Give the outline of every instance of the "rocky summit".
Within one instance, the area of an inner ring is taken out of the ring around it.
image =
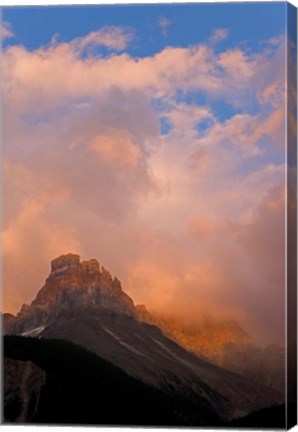
[[[51,272],[45,283],[30,306],[25,304],[15,318],[10,317],[9,322],[9,329],[8,333],[30,332],[30,329],[40,328],[49,324],[57,317],[63,313],[70,312],[74,314],[78,311],[82,312],[83,310],[94,311],[99,313],[104,310],[108,310],[131,316],[136,316],[135,308],[132,300],[122,289],[120,281],[115,277],[113,278],[110,273],[95,259],[87,261],[80,261],[79,255],[69,253],[61,256],[55,259],[51,262]]]

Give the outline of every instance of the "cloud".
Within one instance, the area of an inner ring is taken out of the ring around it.
[[[117,132],[113,131],[109,134],[106,135],[100,134],[92,138],[90,144],[90,148],[104,160],[113,163],[115,162],[119,166],[125,165],[134,167],[137,165],[140,155],[140,151],[137,145],[135,145],[130,137],[125,130],[123,132],[119,131]]]
[[[91,107],[76,109],[72,106],[60,119],[51,119],[33,125],[29,123],[25,125],[16,118],[6,130],[10,138],[10,145],[6,149],[6,154],[9,159],[17,158],[18,162],[32,172],[36,172],[36,176],[43,189],[48,182],[53,184],[52,188],[58,190],[66,189],[68,203],[84,206],[100,214],[100,217],[114,221],[125,219],[135,208],[138,197],[148,193],[154,188],[154,181],[147,163],[147,157],[158,144],[158,121],[152,108],[144,96],[137,92],[124,93],[118,90],[112,90]],[[36,194],[33,181],[26,188],[26,192]]]
[[[265,159],[268,164],[258,169],[252,162],[254,152],[237,153],[239,132],[237,128],[226,135],[235,143],[229,149],[224,148],[220,141],[210,142],[200,150],[204,159],[208,155],[212,165],[197,175],[189,164],[193,148],[203,144],[191,132],[189,124],[185,126],[191,139],[181,142],[179,138],[175,142],[171,132],[164,138],[164,142],[151,157],[151,164],[162,191],[162,196],[153,196],[140,206],[138,219],[146,229],[134,242],[143,244],[137,257],[133,258],[124,278],[132,296],[139,302],[160,313],[173,315],[185,320],[185,315],[194,323],[199,323],[207,314],[214,319],[236,319],[260,342],[271,340],[283,341],[283,317],[284,285],[282,276],[284,269],[283,243],[284,211],[283,183],[285,172],[285,164],[268,163],[270,151]],[[250,172],[244,173],[238,166],[243,161],[250,164]],[[266,299],[273,290],[275,298]],[[276,268],[275,276],[270,270],[272,265]],[[270,317],[270,312],[277,318],[276,323]],[[263,247],[259,248],[258,241],[263,242]],[[252,139],[250,146],[257,145]],[[179,137],[184,136],[181,128]]]
[[[225,161],[225,165],[226,169],[231,169],[236,160],[243,163],[247,159],[252,158],[271,157],[276,150],[284,151],[285,147],[285,128],[286,124],[285,117],[285,105],[281,102],[269,111],[261,110],[253,114],[249,113],[237,113],[226,120],[222,121],[218,121],[215,117],[211,118],[207,127],[197,138],[197,144],[198,150],[194,151],[193,155],[194,161],[202,155],[202,151],[213,152],[215,158],[220,158]],[[284,155],[280,153],[279,158],[284,161]]]
[[[254,338],[259,342],[271,340],[283,340],[284,332],[285,278],[284,255],[285,234],[284,229],[284,186],[282,182],[272,188],[257,208],[249,223],[242,224],[218,215],[214,221],[210,220],[210,215],[199,215],[188,221],[189,233],[195,243],[174,240],[160,241],[153,246],[146,256],[139,259],[139,263],[130,268],[129,284],[136,296],[137,300],[145,299],[149,308],[165,315],[178,317],[182,321],[188,319],[193,325],[198,324],[207,316],[213,319],[236,319],[251,332]]]
[[[4,265],[3,282],[6,288],[3,294],[3,302],[5,310],[10,310],[15,311],[19,309],[21,304],[25,302],[30,303],[36,295],[36,287],[41,287],[49,271],[49,264],[53,256],[58,256],[67,250],[70,251],[79,252],[81,248],[74,229],[71,227],[59,226],[51,221],[47,216],[47,207],[37,200],[31,198],[23,201],[18,212],[2,232],[3,258]]]
[[[80,58],[71,43],[52,46],[47,49],[41,49],[31,52],[20,46],[13,46],[6,50],[3,61],[4,89],[6,100],[17,110],[21,113],[27,111],[43,114],[64,106],[66,101],[78,102],[84,99],[96,99],[104,92],[116,87],[124,91],[135,90],[145,92],[152,97],[175,94],[179,89],[187,90],[193,87],[212,91],[220,86],[220,80],[212,71],[212,61],[208,58],[210,54],[205,46],[198,46],[192,49],[176,48],[169,47],[154,56],[140,59],[134,59],[126,54],[116,55],[106,58],[100,57]]]
[[[224,28],[219,28],[215,30],[214,30],[210,38],[210,43],[212,44],[216,44],[222,40],[226,39],[227,38],[229,33],[228,29]]]
[[[259,95],[259,99],[261,103],[266,105],[270,105],[273,107],[280,107],[284,101],[285,86],[283,81],[278,81],[280,82],[272,81],[274,82],[269,82],[269,84],[263,89],[262,94]]]
[[[76,39],[68,43],[60,43],[54,42],[49,46],[30,51],[21,46],[11,46],[5,49],[3,57],[4,96],[8,104],[20,113],[28,112],[44,114],[62,108],[70,100],[74,103],[78,103],[85,99],[95,100],[112,87],[117,87],[123,91],[137,90],[145,93],[150,97],[173,97],[179,92],[201,91],[213,98],[222,98],[235,105],[247,104],[253,96],[251,90],[252,86],[263,80],[270,69],[270,62],[274,56],[272,50],[279,51],[276,47],[270,51],[256,55],[245,52],[239,48],[225,51],[221,53],[215,53],[212,47],[205,44],[200,44],[188,48],[168,47],[154,55],[142,58],[134,58],[125,53],[102,57],[99,52],[95,53],[91,51],[87,57],[81,55],[84,49],[99,44],[105,44],[118,49],[123,48],[131,34],[120,30],[101,30]],[[261,91],[257,87],[256,95]]]
[[[101,46],[118,51],[123,51],[128,45],[131,41],[133,37],[133,33],[132,29],[125,29],[120,27],[110,26],[106,26],[98,30],[90,33],[86,36],[74,39],[71,43],[71,47],[76,51],[81,52],[87,48]]]
[[[254,74],[254,64],[253,59],[249,58],[243,51],[238,48],[237,49],[226,51],[219,56],[218,63],[229,75],[232,78],[236,78],[240,75],[243,79],[247,79],[251,78]]]
[[[196,217],[189,220],[189,227],[192,234],[197,238],[204,238],[204,237],[216,234],[218,231],[217,227],[211,222],[209,217],[200,215],[201,216],[196,216]]]
[[[170,27],[173,23],[174,22],[167,18],[162,16],[162,17],[159,18],[158,23],[162,33],[165,38],[168,34],[169,29]]]
[[[42,121],[24,122],[16,117],[11,117],[7,125],[5,147],[3,213],[3,243],[5,274],[5,285],[10,295],[4,295],[4,307],[15,312],[20,306],[20,302],[29,301],[41,286],[47,274],[50,260],[67,251],[75,251],[83,254],[85,249],[88,259],[90,247],[92,256],[109,260],[109,253],[101,249],[93,252],[91,244],[104,245],[103,236],[108,231],[114,232],[117,225],[125,228],[125,224],[136,212],[138,200],[155,191],[154,179],[147,164],[147,156],[158,143],[158,121],[152,108],[144,96],[137,92],[124,93],[118,90],[111,90],[95,105],[72,106],[59,118],[49,118]],[[112,242],[110,233],[105,242],[107,250]]]
[[[214,51],[211,41],[186,48],[168,47],[151,56],[136,58],[124,52],[114,52],[104,55],[96,47],[104,46],[114,51],[123,51],[131,39],[130,30],[112,27],[103,29],[67,43],[54,40],[49,46],[30,51],[19,44],[5,48],[3,54],[3,114],[6,127],[3,133],[4,168],[3,241],[5,280],[5,309],[15,312],[23,301],[30,301],[42,284],[49,270],[49,261],[61,253],[78,252],[84,258],[96,257],[122,280],[124,289],[138,302],[163,312],[186,316],[195,321],[207,313],[222,319],[237,319],[263,341],[281,337],[282,317],[275,299],[267,299],[272,289],[281,303],[284,288],[281,281],[283,267],[281,241],[283,202],[281,185],[285,170],[283,130],[284,70],[280,66],[283,56],[283,41],[258,53],[238,48]],[[228,119],[218,118],[218,103],[223,101],[232,109]],[[213,43],[226,35],[222,28],[213,34]],[[166,122],[167,130],[161,131],[160,122]],[[277,314],[275,325],[268,313]]]
[[[0,36],[2,40],[14,38],[15,36],[12,30],[12,27],[10,23],[5,21],[2,21],[0,25]]]
[[[182,103],[183,102],[177,103],[173,102],[170,106],[169,110],[164,113],[164,117],[169,121],[173,128],[170,134],[184,134],[189,131],[193,133],[194,129],[200,126],[201,123],[208,120],[212,123],[214,121],[214,117],[212,111],[208,106],[204,106],[192,104]]]

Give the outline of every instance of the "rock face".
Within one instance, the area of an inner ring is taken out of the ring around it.
[[[37,412],[41,390],[45,383],[46,379],[44,371],[35,364],[29,361],[21,361],[6,357],[4,359],[4,392],[3,396],[4,408],[4,421],[9,422],[25,423],[30,421]]]
[[[14,322],[16,318],[15,316],[9,313],[3,313],[2,315],[1,313],[2,321],[2,325],[3,333],[6,333],[9,328]]]
[[[150,314],[145,305],[141,304],[143,305],[136,305],[136,309],[138,318],[139,320],[149,324],[155,324],[155,322],[153,316]]]
[[[94,259],[87,261],[80,262],[80,255],[70,254],[66,254],[54,259],[51,263],[51,272],[44,285],[38,293],[34,301],[30,305],[23,305],[17,316],[7,327],[6,333],[22,333],[29,332],[34,328],[48,325],[52,322],[61,314],[68,312],[75,313],[83,310],[94,311],[99,314],[104,310],[116,311],[118,313],[136,317],[136,312],[132,299],[122,290],[121,284],[117,278],[112,278],[111,274]]]

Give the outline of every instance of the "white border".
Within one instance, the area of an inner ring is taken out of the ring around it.
[[[174,3],[215,3],[214,1],[208,0],[189,0],[185,1],[181,0],[164,0],[160,1],[156,0],[91,0],[84,1],[80,0],[28,0],[0,0],[0,7],[5,6],[13,7],[14,6],[49,6],[72,5],[93,5],[134,4],[154,4],[161,3],[165,4]],[[148,430],[158,430],[154,428],[131,428],[127,427],[123,428],[113,427],[97,427],[59,426],[36,426],[28,424],[23,426],[16,426],[12,425],[6,426],[1,425],[1,431],[6,432],[13,430],[13,432],[26,432],[33,429],[42,432],[49,432],[53,430],[56,432],[63,432],[76,431],[81,432],[86,430],[91,432],[95,431],[112,432],[122,432],[126,431],[141,432]],[[203,432],[225,430],[223,429],[206,429],[200,428],[192,429],[188,428],[184,430],[194,430]],[[291,0],[290,2],[298,9],[298,0]],[[284,0],[260,0],[263,2],[279,2]],[[229,0],[228,3],[240,3],[240,1],[238,0]],[[241,3],[256,2],[255,0],[243,0]],[[216,3],[227,3],[227,0],[216,0]],[[291,430],[298,432],[298,425]],[[2,380],[0,375],[0,384]],[[162,431],[167,429],[159,429]],[[233,429],[233,431],[237,431],[237,429]],[[245,429],[240,429],[241,432]],[[174,430],[179,430],[178,428]]]

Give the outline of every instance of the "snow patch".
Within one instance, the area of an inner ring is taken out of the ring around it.
[[[51,273],[55,275],[57,275],[61,274],[70,268],[70,266],[64,266],[62,267],[52,271]]]
[[[22,333],[22,336],[34,336],[32,337],[39,335],[45,328],[45,326],[42,326],[35,328],[29,331]]]
[[[101,327],[116,340],[121,345],[125,347],[132,352],[138,355],[149,359],[150,361],[151,359],[145,355],[135,348],[123,341],[123,340],[110,330],[103,326]]]
[[[179,356],[177,355],[168,348],[161,342],[154,338],[152,338],[153,341],[160,346],[163,350],[169,354],[174,358],[183,364],[191,368],[192,368],[192,364],[189,362],[183,359]]]

